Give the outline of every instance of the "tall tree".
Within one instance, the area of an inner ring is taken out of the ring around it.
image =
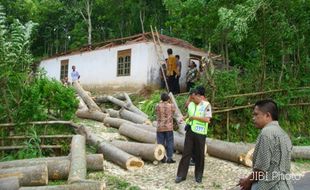
[[[74,5],[74,7],[77,11],[82,17],[84,21],[87,25],[88,30],[88,45],[91,45],[92,43],[92,14],[93,4],[93,0],[75,0]]]

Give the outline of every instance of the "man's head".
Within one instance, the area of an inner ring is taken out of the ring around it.
[[[73,64],[72,69],[74,72],[76,68]]]
[[[198,94],[202,96],[205,96],[205,88],[203,86],[199,86],[197,87],[196,87]]]
[[[168,101],[169,99],[170,101],[170,98],[168,94],[166,93],[162,93],[161,96],[161,100],[164,102]]]
[[[273,121],[277,121],[278,119],[278,110],[277,105],[274,101],[270,100],[260,100],[255,103],[255,105],[253,113],[253,120],[256,128],[262,128],[270,122]]]
[[[202,99],[201,95],[200,95],[198,90],[196,89],[191,89],[189,94],[191,99],[191,102],[192,100],[195,104],[199,104],[200,103]]]
[[[179,60],[180,60],[180,56],[179,55],[175,55],[176,59]]]
[[[193,61],[191,61],[189,65],[190,68],[195,68],[197,66],[195,62]]]
[[[167,51],[168,55],[172,55],[173,53],[172,49],[171,48],[167,49]]]

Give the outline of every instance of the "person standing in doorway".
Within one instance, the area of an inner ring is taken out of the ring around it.
[[[198,79],[198,72],[196,63],[193,61],[191,61],[189,65],[189,69],[186,74],[186,75],[187,91],[191,91],[189,90],[195,86],[195,83]]]
[[[72,69],[71,76],[72,84],[80,79],[80,74],[79,74],[77,70],[76,72],[76,68],[73,64]]]
[[[162,63],[161,67],[159,71],[160,75],[160,83],[161,81],[160,85],[161,89],[166,89],[166,84],[165,80],[167,80],[166,72],[167,68],[167,63],[168,59],[165,59],[165,63]]]
[[[175,83],[178,74],[176,58],[173,54],[173,51],[170,47],[167,51],[168,56],[167,65],[167,72],[166,74],[168,82],[169,89],[174,95],[176,92],[176,81]]]
[[[175,82],[176,84],[175,83],[176,89],[176,93],[180,93],[180,87],[179,80],[181,76],[181,74],[182,64],[180,60],[180,56],[178,55],[174,56],[176,57],[177,69],[177,73],[179,74],[177,74]]]

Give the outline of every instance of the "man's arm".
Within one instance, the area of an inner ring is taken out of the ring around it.
[[[188,118],[191,120],[195,120],[203,122],[210,123],[211,119],[210,117],[202,117],[192,116]]]
[[[240,179],[239,184],[241,186],[241,190],[246,190],[251,188],[252,183],[259,180],[264,180],[266,177],[266,172],[270,166],[271,158],[272,157],[271,150],[270,141],[268,137],[269,136],[263,135],[261,134],[258,138],[258,140],[256,144],[255,149],[256,155],[254,152],[255,158],[253,156],[253,172],[246,178]]]
[[[250,190],[253,183],[261,179],[265,176],[265,173],[264,172],[260,170],[254,169],[254,170],[248,177],[240,179],[238,184],[241,188],[241,190]]]

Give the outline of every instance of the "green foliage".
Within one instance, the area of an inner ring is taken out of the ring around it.
[[[29,131],[30,133],[31,138],[26,142],[24,142],[24,146],[25,144],[26,146],[27,147],[17,152],[16,157],[16,159],[20,159],[33,158],[42,157],[42,152],[40,148],[41,141],[40,140],[38,137],[37,133],[34,128],[35,127],[31,127]]]
[[[155,91],[149,99],[144,101],[143,104],[141,104],[140,108],[143,112],[147,114],[151,120],[156,120],[156,114],[155,109],[156,105],[160,102],[160,99],[161,91]]]
[[[240,88],[239,86],[238,71],[236,70],[232,70],[230,71],[216,71],[215,74],[214,79],[215,77],[216,92],[217,97],[226,96],[224,95],[231,94],[237,94]],[[209,92],[211,92],[210,90]]]
[[[0,22],[1,33],[0,34],[0,71],[1,95],[0,100],[1,104],[0,109],[1,113],[4,113],[0,119],[1,122],[17,122],[39,120],[44,120],[50,114],[59,119],[69,119],[72,117],[77,106],[77,102],[74,97],[74,91],[61,85],[58,81],[51,81],[41,74],[35,76],[31,70],[33,62],[32,56],[29,51],[30,44],[31,30],[36,25],[31,22],[22,25],[17,19],[12,23],[8,29],[5,23],[6,16],[1,13]]]
[[[51,117],[62,120],[68,120],[72,118],[77,107],[78,103],[75,97],[74,90],[66,87],[55,80],[51,80],[39,72],[33,73],[34,61],[30,51],[31,33],[33,28],[36,24],[29,22],[25,24],[20,23],[19,20],[13,20],[11,24],[7,24],[6,17],[0,5],[0,87],[0,114],[0,123],[17,123],[31,121],[45,120]],[[9,156],[4,159],[15,159],[30,158],[44,156],[39,146],[41,143],[38,134],[46,134],[46,130],[38,129],[34,127],[30,127],[23,125],[18,125],[8,130],[1,130],[1,136],[6,137],[9,133],[14,131],[15,134],[30,135],[31,137],[29,141],[24,142],[25,148],[19,151],[13,156]],[[63,149],[66,149],[65,144]]]
[[[309,102],[309,90],[289,91],[246,97],[240,97],[228,99],[222,98],[230,95],[278,89],[292,89],[310,84],[310,32],[309,15],[310,5],[309,0],[293,1],[237,0],[233,1],[223,0],[162,0],[158,1],[132,0],[121,1],[117,0],[92,0],[92,9],[93,43],[141,33],[143,24],[145,31],[149,31],[149,25],[157,26],[161,33],[187,40],[191,43],[201,48],[211,49],[212,53],[221,54],[225,64],[235,68],[224,71],[216,70],[213,77],[215,87],[211,87],[210,80],[202,79],[201,84],[206,87],[207,96],[212,103],[214,107],[223,108],[253,104],[256,100],[264,98],[274,98],[281,109],[281,125],[295,140],[309,136],[309,108],[305,106],[291,107],[287,105],[305,102]],[[32,52],[38,57],[50,55],[74,48],[78,48],[87,42],[87,25],[72,1],[54,0],[29,1],[15,0],[1,0],[3,7],[0,13],[0,111],[0,122],[16,122],[47,119],[48,113],[60,118],[69,119],[75,105],[70,89],[64,89],[54,81],[48,82],[44,77],[34,78],[31,72],[31,66],[33,59],[28,49],[32,42]],[[249,108],[230,112],[229,132],[226,126],[227,113],[214,114],[210,135],[224,139],[254,141],[258,131],[251,124],[252,112]],[[156,92],[152,97],[141,104],[142,110],[150,115],[151,119],[155,119],[154,109],[159,100],[160,93]],[[184,114],[183,104],[187,96],[177,96],[177,100]],[[32,37],[30,32],[33,27],[37,29]],[[297,143],[309,142],[296,140]],[[34,25],[30,20],[39,23]]]

